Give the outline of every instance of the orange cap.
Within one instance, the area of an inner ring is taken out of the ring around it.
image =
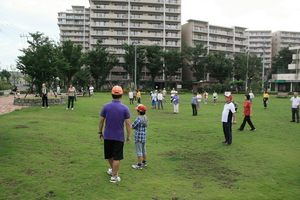
[[[115,95],[122,95],[123,93],[123,91],[121,87],[119,86],[114,86],[112,89],[112,94]]]
[[[142,104],[139,104],[138,107],[134,108],[137,110],[143,112],[145,112],[147,108],[145,108],[147,107]]]

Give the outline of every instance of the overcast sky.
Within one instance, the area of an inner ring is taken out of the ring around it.
[[[300,20],[300,4],[299,0],[182,0],[182,25],[189,19],[208,21],[210,24],[228,27],[237,26],[248,28],[251,30],[270,30],[275,31],[280,30],[300,32],[299,18]],[[89,8],[89,0],[0,0],[0,64],[1,70],[4,69],[10,70],[11,65],[16,66],[15,59],[22,54],[18,49],[27,48],[27,39],[20,36],[25,36],[29,33],[42,32],[47,36],[54,40],[58,41],[59,35],[59,30],[57,24],[57,13],[67,9],[71,9],[71,5],[81,5]]]

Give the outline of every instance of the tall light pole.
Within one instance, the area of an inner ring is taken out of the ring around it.
[[[264,64],[265,60],[264,62],[265,52],[265,40],[264,38],[263,47],[263,59],[262,64],[263,62],[262,71],[262,88],[264,91]]]
[[[249,61],[249,48],[247,51],[247,58],[246,69],[247,67],[246,72],[246,84],[245,91],[249,90],[248,89],[248,79],[249,79],[248,75]]]
[[[133,45],[135,45],[135,62],[134,77],[134,89],[137,89],[136,78],[137,64],[137,51],[136,53],[137,49],[136,45],[140,43],[138,42],[132,42]]]

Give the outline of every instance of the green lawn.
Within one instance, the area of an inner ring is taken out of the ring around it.
[[[180,102],[179,114],[173,114],[173,106],[167,101],[164,110],[151,109],[148,95],[142,96],[142,103],[146,105],[148,109],[147,114],[149,122],[147,145],[148,159],[148,166],[140,170],[131,169],[131,165],[137,162],[133,141],[129,144],[125,144],[124,159],[121,163],[119,175],[123,181],[115,184],[109,182],[109,176],[106,172],[109,165],[103,157],[103,143],[98,138],[98,131],[99,113],[103,105],[111,101],[111,94],[96,93],[93,98],[84,97],[78,98],[73,111],[65,109],[65,105],[47,108],[35,107],[24,108],[5,115],[0,115],[0,167],[0,199],[56,199],[88,200],[93,199],[129,199],[169,200],[198,199],[244,199],[254,200],[275,199],[299,199],[300,193],[300,144],[299,124],[290,122],[291,118],[291,110],[288,98],[277,99],[272,95],[269,101],[268,109],[263,109],[262,96],[256,96],[253,103],[253,114],[252,121],[258,131],[252,132],[247,124],[243,132],[236,131],[243,119],[242,115],[243,107],[243,95],[233,95],[234,99],[240,103],[237,115],[237,125],[233,125],[233,143],[230,147],[221,145],[224,138],[222,130],[221,118],[224,102],[224,98],[219,94],[218,104],[214,107],[211,94],[208,105],[201,104],[201,110],[197,117],[192,116],[192,110],[190,104],[192,94],[180,95]],[[124,95],[123,102],[131,109],[131,122],[138,116],[133,106],[129,104],[128,96]]]

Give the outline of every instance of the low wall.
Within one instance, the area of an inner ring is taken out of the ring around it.
[[[32,99],[20,98],[16,98],[15,100],[14,98],[14,102],[13,105],[24,106],[40,106],[42,105],[42,101],[41,97],[40,99]],[[54,105],[62,105],[66,104],[65,98],[48,98],[48,102],[49,106]]]

